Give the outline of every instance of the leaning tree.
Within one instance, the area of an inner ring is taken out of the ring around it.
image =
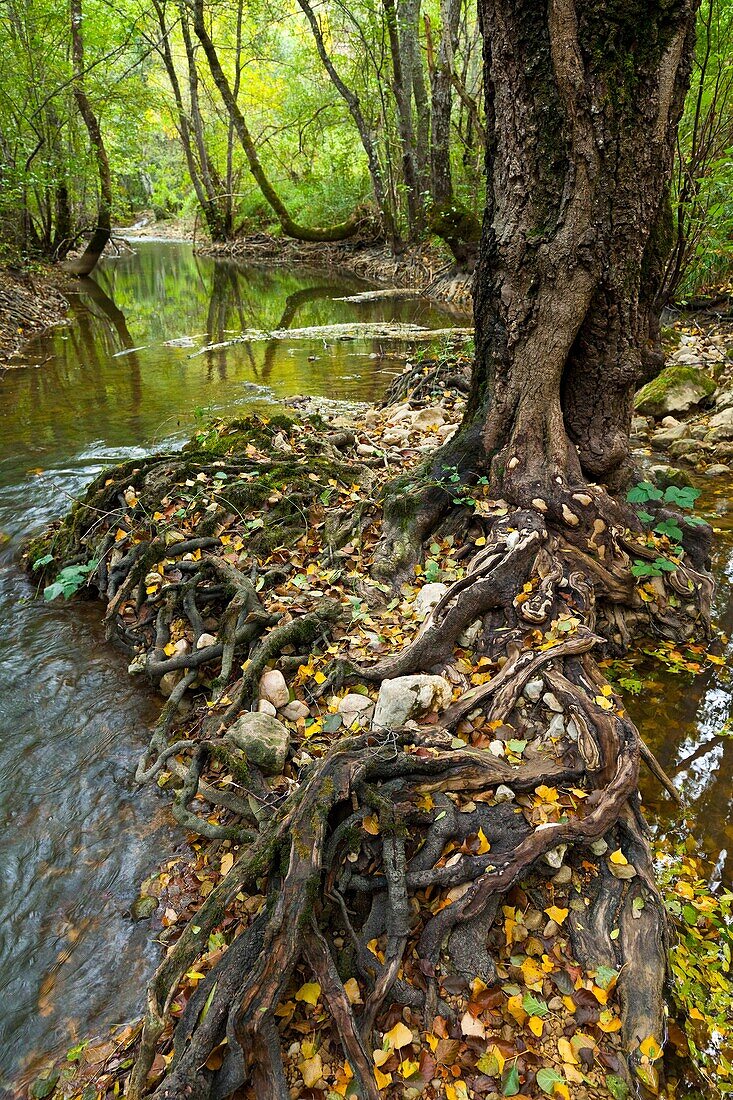
[[[688,0],[480,0],[487,96],[487,203],[475,286],[476,356],[464,424],[429,463],[382,488],[382,533],[370,578],[343,578],[368,600],[403,578],[441,527],[463,539],[468,569],[447,590],[408,645],[369,663],[338,659],[340,602],[320,598],[302,616],[281,622],[269,596],[284,577],[276,564],[253,583],[262,526],[249,526],[246,549],[254,564],[236,568],[222,558],[216,518],[267,510],[270,525],[318,515],[329,563],[374,508],[375,480],[364,480],[362,505],[324,523],[322,495],[360,475],[347,433],[308,457],[308,479],[290,452],[305,440],[304,429],[282,430],[267,462],[252,445],[210,455],[158,456],[103,474],[54,544],[70,556],[93,553],[96,585],[108,601],[108,626],[153,678],[178,677],[138,774],[143,780],[177,768],[176,816],[205,836],[240,843],[237,861],[169,951],[150,986],[142,1040],[127,1096],[226,1097],[250,1081],[251,1095],[280,1098],[289,1095],[275,1012],[297,965],[314,977],[329,1007],[359,1096],[377,1100],[372,1054],[388,1005],[404,1005],[425,1030],[457,1009],[446,975],[496,981],[489,933],[508,890],[570,860],[582,886],[567,923],[575,957],[592,971],[604,966],[617,973],[627,1073],[656,1088],[656,1069],[645,1052],[663,1037],[666,927],[636,785],[642,759],[668,783],[595,661],[596,653],[621,650],[642,630],[675,639],[708,629],[711,589],[707,563],[709,528],[674,520],[678,541],[649,531],[619,493],[633,477],[628,445],[633,387],[658,365],[659,284],[668,212],[667,191],[676,131],[691,65],[696,5]],[[411,673],[446,670],[460,645],[491,670],[428,723],[396,729],[373,727],[342,737],[303,770],[296,792],[274,806],[253,766],[235,772],[251,795],[249,803],[220,788],[207,770],[213,759],[235,770],[228,730],[243,710],[256,706],[258,678],[269,663],[292,671],[330,636],[336,651],[321,694],[346,681],[374,685]],[[190,997],[171,1035],[170,1011],[184,977],[229,909],[258,883],[268,904],[235,936]],[[176,705],[208,662],[227,703],[175,734]],[[150,526],[182,487],[187,501],[199,483],[213,485],[191,532],[164,535]],[[517,758],[471,739],[476,714],[483,729],[532,729]],[[574,801],[556,814],[517,814],[510,804],[571,787]],[[200,797],[218,806],[225,819],[205,820],[194,810]],[[638,590],[639,563],[660,563],[650,584]],[[218,640],[205,633],[202,609],[219,614]],[[161,1042],[166,1042],[163,1079],[148,1076]],[[662,531],[670,510],[659,498],[648,505]],[[358,978],[363,1003],[352,1003],[344,988],[350,974]],[[475,514],[467,485],[495,502]],[[439,906],[424,905],[424,890],[450,891]],[[235,652],[245,658],[242,675],[233,674]],[[196,648],[179,645],[183,623]],[[480,833],[491,846],[465,846]],[[230,489],[210,478],[239,478]],[[347,947],[333,952],[332,930]]]

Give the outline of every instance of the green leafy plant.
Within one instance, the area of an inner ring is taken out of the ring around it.
[[[99,565],[99,561],[92,561],[88,563],[68,566],[60,570],[54,582],[44,588],[43,596],[45,601],[49,602],[62,596],[67,600],[83,587]]]

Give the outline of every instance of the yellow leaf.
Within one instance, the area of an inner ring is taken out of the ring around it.
[[[528,1026],[534,1035],[539,1038],[542,1036],[544,1028],[543,1020],[537,1016],[529,1016]]]
[[[320,1054],[316,1054],[311,1058],[307,1059],[299,1064],[299,1069],[306,1087],[313,1088],[323,1075],[323,1069],[322,1060]]]
[[[326,675],[321,671],[319,670],[314,673],[314,679],[317,684],[323,684],[326,680]]]
[[[606,697],[601,695],[597,695],[594,700],[597,705],[603,710],[608,711],[613,709],[613,703]]]
[[[610,861],[617,865],[627,865],[628,861],[620,848],[610,854]]]
[[[559,1054],[563,1062],[575,1065],[578,1063],[570,1041],[567,1038],[563,1037],[558,1040],[558,1048]]]
[[[621,1028],[622,1024],[620,1017],[614,1016],[611,1010],[607,1009],[601,1012],[598,1022],[598,1025],[603,1032],[610,1033],[617,1031]]]
[[[523,999],[521,993],[508,998],[507,1008],[509,1012],[521,1027],[527,1018],[527,1014],[522,1003]]]
[[[569,909],[559,907],[554,905],[545,909],[544,912],[556,923],[560,925],[564,922],[568,915]]]
[[[690,884],[684,881],[679,881],[675,886],[675,892],[689,900],[694,899],[694,891]]]
[[[601,688],[601,694],[606,697],[610,697],[612,694],[612,688],[607,684]]]
[[[361,1004],[363,1003],[358,983],[355,978],[352,977],[344,983],[344,989],[351,1004]]]
[[[379,823],[377,817],[374,815],[367,815],[363,821],[362,826],[365,831],[371,835],[375,836],[379,834]]]
[[[479,828],[478,834],[479,842],[478,854],[481,855],[489,852],[491,846],[484,833],[482,828]]]
[[[604,1005],[608,1002],[608,991],[593,984],[592,991],[595,997],[598,1002]]]
[[[555,1082],[553,1088],[553,1095],[557,1095],[563,1100],[570,1100],[570,1094],[566,1084],[563,1082]]]
[[[374,1071],[375,1080],[377,1085],[380,1090],[385,1088],[392,1083],[392,1073],[383,1073],[375,1066]]]
[[[657,1060],[662,1055],[662,1050],[660,1044],[653,1036],[648,1036],[640,1045],[640,1052],[652,1062]]]
[[[705,1019],[704,1015],[697,1009],[698,1008],[694,1006],[689,1009],[689,1013],[690,1018],[700,1021],[704,1021]]]
[[[558,792],[556,788],[544,785],[540,785],[536,788],[535,793],[542,802],[553,803],[557,801],[558,797]]]
[[[427,793],[419,796],[416,802],[417,808],[426,811],[434,809],[435,804],[431,794]]]
[[[311,982],[302,985],[295,995],[295,1000],[305,1002],[311,1005],[315,1006],[321,994],[321,988],[319,984]]]
[[[399,1020],[392,1029],[384,1034],[384,1038],[391,1049],[399,1050],[413,1041],[413,1032],[408,1028]]]
[[[220,865],[220,873],[223,878],[228,874],[232,867],[234,862],[234,857],[233,853],[229,852],[222,857]]]
[[[382,1066],[391,1056],[393,1051],[386,1051],[381,1049],[373,1050],[373,1060],[376,1066]]]
[[[405,1060],[399,1065],[399,1072],[404,1078],[408,1078],[420,1070],[419,1063],[415,1061]]]

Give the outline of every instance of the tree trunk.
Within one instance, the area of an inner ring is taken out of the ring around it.
[[[356,233],[361,222],[360,216],[355,215],[343,223],[330,227],[306,227],[298,225],[292,218],[270,182],[261,164],[257,150],[242,111],[233,94],[232,89],[222,67],[215,47],[206,27],[204,11],[204,0],[194,0],[194,29],[206,55],[214,82],[233,123],[247,158],[250,170],[264,197],[275,213],[285,234],[296,239],[311,241],[337,241],[347,239]]]
[[[72,87],[75,100],[89,137],[96,159],[100,190],[96,226],[82,256],[67,266],[72,273],[79,276],[88,276],[95,266],[111,236],[112,188],[110,167],[99,121],[87,97],[84,82],[84,57],[82,0],[71,0],[72,59],[74,76]]]
[[[431,198],[436,207],[452,202],[453,192],[450,157],[450,129],[452,105],[453,61],[457,40],[462,0],[441,0],[441,28],[437,54],[433,57],[429,22],[426,16],[426,28],[428,35],[432,106],[431,117]]]
[[[416,155],[411,106],[412,94],[411,75],[409,81],[406,75],[395,0],[383,0],[385,17],[390,44],[393,75],[392,88],[397,110],[397,120],[402,156],[403,182],[405,187],[410,234],[413,238],[423,226],[423,209]]]
[[[617,484],[626,470],[633,391],[658,340],[658,306],[647,282],[658,248],[675,141],[691,66],[696,2],[681,0],[660,7],[637,3],[620,6],[610,0],[590,5],[560,0],[481,0],[479,8],[484,34],[489,139],[487,145],[487,202],[481,253],[475,283],[477,357],[468,417],[481,419],[483,450],[499,486],[526,500],[554,493],[558,484],[578,485],[585,479]]]
[[[366,156],[375,198],[382,217],[387,238],[396,252],[399,245],[398,233],[390,199],[372,132],[363,113],[361,103],[355,92],[347,86],[338,73],[326,48],[320,25],[309,0],[297,0],[310,25],[314,38],[319,56],[334,86],[346,103],[359,133]]]

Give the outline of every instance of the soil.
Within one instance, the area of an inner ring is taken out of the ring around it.
[[[47,269],[32,273],[0,268],[0,366],[13,367],[12,359],[25,341],[51,326],[66,322],[68,303],[62,292],[67,280],[61,273]]]

